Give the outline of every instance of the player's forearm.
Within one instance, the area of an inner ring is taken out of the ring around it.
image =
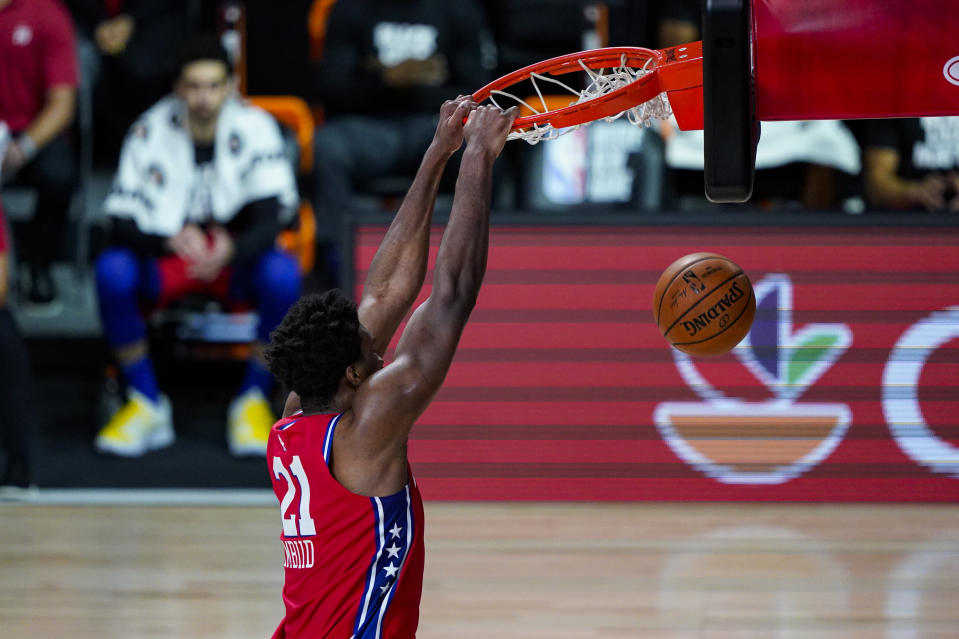
[[[365,284],[364,293],[383,298],[388,297],[406,305],[405,312],[415,299],[424,282],[429,248],[429,236],[433,210],[440,181],[449,156],[432,147],[426,152],[412,184],[372,261]]]
[[[24,132],[30,139],[37,149],[41,149],[54,138],[65,130],[73,121],[75,102],[75,90],[71,87],[55,87],[49,91],[45,105]]]
[[[902,179],[895,175],[890,176],[874,177],[867,178],[866,190],[870,202],[883,208],[894,209],[909,209],[922,203],[916,196],[916,183]]]
[[[458,303],[466,303],[470,309],[475,302],[486,270],[488,247],[490,207],[492,184],[492,167],[496,156],[468,146],[464,152],[458,177],[451,215],[440,247],[434,271],[434,296]]]

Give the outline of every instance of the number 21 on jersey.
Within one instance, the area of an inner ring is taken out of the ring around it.
[[[288,487],[280,505],[284,537],[295,537],[314,536],[316,532],[314,520],[310,517],[310,487],[306,472],[298,455],[294,455],[289,468],[286,467],[280,457],[273,457],[272,468],[276,479],[284,478]],[[298,516],[292,513],[287,516],[287,511],[291,510],[291,506],[297,497],[297,483],[300,489]],[[296,482],[292,481],[295,476]]]

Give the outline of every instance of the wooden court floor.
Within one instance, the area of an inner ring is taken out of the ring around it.
[[[427,504],[427,561],[419,638],[774,638],[915,639],[959,637],[959,508],[952,506],[609,504],[475,504],[435,503]],[[5,505],[0,507],[0,635],[3,639],[250,638],[268,638],[281,614],[282,558],[278,507]]]

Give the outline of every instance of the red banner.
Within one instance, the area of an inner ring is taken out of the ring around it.
[[[443,390],[413,430],[409,456],[427,499],[577,500],[959,501],[959,254],[953,229],[792,227],[773,228],[498,226],[492,232],[488,274]],[[757,297],[757,313],[750,335],[731,353],[714,359],[692,359],[668,347],[652,321],[652,290],[662,270],[680,256],[698,251],[716,252],[733,259],[749,274]],[[354,249],[355,283],[361,284],[384,227],[358,227]],[[441,235],[433,236],[433,258]],[[421,300],[429,294],[430,273]]]

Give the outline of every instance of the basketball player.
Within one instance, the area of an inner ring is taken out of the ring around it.
[[[445,378],[462,331],[475,304],[486,267],[492,168],[517,113],[477,105],[463,97],[443,105],[437,130],[410,189],[370,265],[359,308],[337,290],[300,299],[273,333],[266,354],[271,372],[292,390],[282,419],[272,427],[266,457],[282,513],[285,556],[284,601],[287,611],[273,638],[409,638],[415,636],[424,562],[422,501],[407,460],[407,439],[416,419],[425,410]],[[413,314],[397,345],[394,362],[384,368],[382,356],[421,288],[426,272],[432,209],[443,167],[466,138],[451,214],[435,261],[432,294]]]

